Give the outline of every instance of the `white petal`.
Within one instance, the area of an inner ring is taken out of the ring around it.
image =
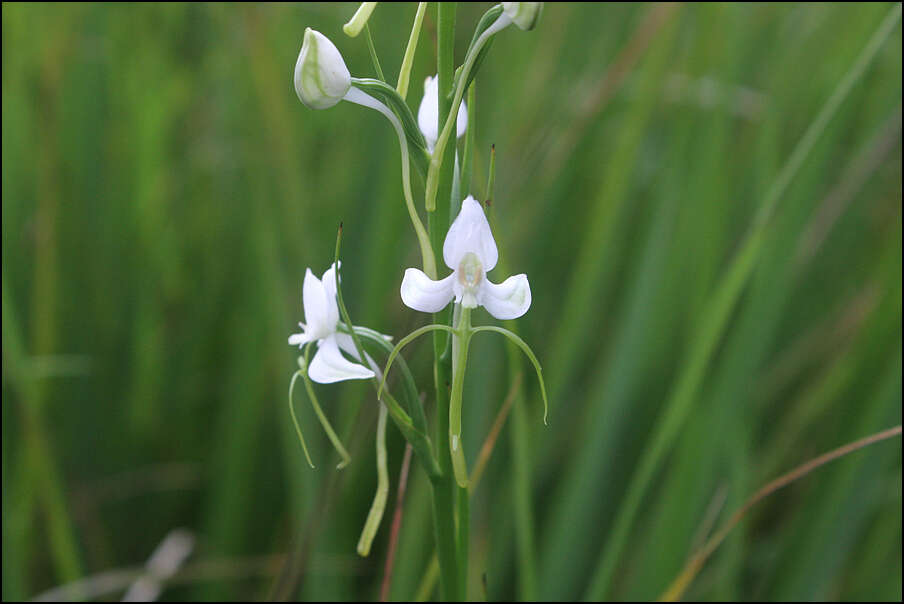
[[[503,320],[513,319],[521,316],[526,313],[531,304],[531,292],[526,274],[520,274],[508,278],[502,283],[497,285],[485,280],[482,284],[480,290],[480,304],[484,306],[491,315],[498,319]]]
[[[418,269],[410,268],[405,271],[401,289],[401,296],[404,304],[415,310],[432,313],[441,310],[452,301],[454,296],[452,286],[455,277],[454,273],[439,281],[432,280],[424,273]]]
[[[360,358],[358,354],[357,349],[352,338],[349,334],[337,332],[334,337],[341,351],[343,351],[356,361],[360,361]]]
[[[438,137],[438,82],[436,76],[426,78],[424,86],[424,94],[418,112],[418,125],[428,144],[428,150],[432,151]],[[466,105],[463,101],[459,107],[456,124],[457,128],[457,137],[463,136],[467,128],[467,112]]]
[[[349,334],[337,332],[335,338],[340,349],[354,359],[360,361],[359,355],[353,339]],[[371,368],[379,379],[383,379],[379,367],[370,355],[366,351],[364,352],[366,365]]]
[[[305,333],[297,333],[295,334],[291,334],[288,339],[288,345],[296,345],[300,347],[311,340]]]
[[[327,321],[330,326],[335,326],[339,319],[339,313],[337,297],[336,268],[336,263],[333,263],[329,269],[322,275],[322,282],[327,305]],[[341,261],[338,266],[341,268]]]
[[[432,151],[438,137],[438,85],[436,77],[429,77],[425,79],[424,90],[424,94],[418,112],[418,125],[428,144],[429,149]]]
[[[368,379],[374,377],[373,371],[355,363],[350,362],[341,354],[334,336],[329,336],[319,342],[318,349],[311,362],[308,369],[308,375],[314,381],[320,383],[331,383],[353,379]]]
[[[468,116],[467,111],[466,104],[463,100],[459,107],[456,124],[457,128],[457,137],[460,138],[466,133],[467,127],[467,122]]]
[[[316,278],[309,268],[307,268],[303,284],[303,297],[304,313],[308,328],[306,332],[319,339],[319,333],[331,331],[328,327],[328,317],[329,313],[326,295],[322,282]]]
[[[444,242],[443,251],[444,260],[448,267],[456,270],[463,256],[469,252],[476,254],[482,265],[484,271],[490,271],[496,264],[498,260],[498,250],[489,225],[481,205],[472,196],[468,196],[462,203],[460,212],[450,227]]]

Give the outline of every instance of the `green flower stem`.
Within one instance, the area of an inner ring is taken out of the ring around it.
[[[542,369],[537,358],[528,344],[516,334],[507,329],[496,326],[479,326],[471,329],[471,333],[488,332],[498,333],[503,335],[520,348],[524,354],[528,357],[534,367],[539,384],[541,388],[541,393],[544,406],[544,424],[548,424],[548,400],[545,386],[545,382],[542,373]]]
[[[453,338],[452,371],[452,387],[449,408],[449,430],[450,452],[455,478],[460,488],[467,488],[468,484],[467,464],[465,459],[461,437],[461,420],[463,387],[466,370],[468,348],[471,335],[470,308],[462,308]]]
[[[304,364],[301,371],[307,393],[312,406],[317,416],[329,439],[340,456],[342,460],[336,467],[340,470],[349,464],[351,457],[341,442],[321,408],[313,388],[313,385],[307,373],[307,368],[309,365],[309,357],[311,345],[310,344],[305,347],[305,353],[303,358]],[[299,357],[299,362],[303,359]]]
[[[435,444],[441,475],[432,482],[433,490],[432,497],[435,539],[440,571],[440,595],[443,600],[452,601],[464,600],[466,595],[461,589],[459,569],[459,551],[456,532],[456,486],[452,473],[452,462],[449,454],[448,429],[449,382],[451,363],[446,351],[450,338],[447,334],[435,333],[433,338],[434,354],[434,381],[436,396]],[[457,4],[453,2],[440,2],[436,4],[437,20],[437,59],[438,115],[445,115],[450,108],[449,92],[452,87],[454,71],[454,41]],[[450,224],[449,210],[451,195],[454,154],[449,154],[444,158],[433,157],[437,163],[432,204],[428,202],[428,224],[430,240],[436,257],[441,257],[443,241]],[[434,314],[434,322],[449,327],[449,310]],[[437,191],[444,201],[436,208],[435,199]]]
[[[490,37],[509,24],[508,18],[503,16],[481,34],[471,49],[465,60],[455,91],[454,96],[441,132],[437,140],[430,163],[426,182],[425,201],[427,212],[435,211],[439,180],[439,174],[442,163],[446,145],[455,126],[457,114],[471,70],[481,50]],[[439,90],[440,106],[439,115],[443,115],[442,104],[444,97],[442,86]]]
[[[385,387],[386,377],[396,358],[404,347],[420,336],[433,331],[443,331],[453,334],[456,332],[451,326],[440,324],[431,324],[419,328],[408,334],[399,341],[390,353],[383,371],[383,375],[378,392],[378,398],[382,398]]]
[[[423,410],[418,406],[415,417],[420,421],[415,422],[388,392],[383,392],[385,384],[385,376],[380,376],[378,368],[374,367],[375,376],[371,381],[377,393],[377,398],[385,403],[395,423],[406,439],[412,445],[427,473],[431,477],[439,474],[439,469],[430,440],[426,433],[426,423],[423,417]],[[347,329],[352,323],[343,297],[341,283],[341,266],[339,260],[339,253],[341,245],[342,229],[341,224],[337,234],[334,258],[334,264],[336,268],[336,284],[337,302],[344,324],[339,328],[350,335],[360,359],[372,364],[372,362],[366,354],[360,339],[362,337],[379,344],[385,349],[389,346],[381,334],[365,329]],[[387,370],[392,361],[391,357],[387,365]],[[419,403],[412,401],[412,406]]]
[[[294,373],[290,383],[289,392],[289,398],[288,396],[290,414],[293,421],[296,432],[299,438],[300,443],[309,466],[313,469],[315,466],[312,461],[299,423],[295,411],[293,401],[293,394],[295,383],[298,377],[304,374],[300,369]]]
[[[461,594],[467,594],[468,563],[469,553],[469,529],[470,525],[469,502],[469,489],[465,487],[459,487],[457,490],[457,515],[458,519],[457,528],[457,537],[456,541],[458,562],[459,582],[459,589]]]
[[[432,444],[427,434],[415,428],[402,407],[388,392],[384,391],[382,400],[386,405],[393,420],[405,439],[411,444],[429,477],[439,476],[439,467],[433,452]]]
[[[422,402],[412,374],[404,360],[400,358],[404,390],[408,404],[406,410],[413,428],[425,434],[427,433],[427,425]],[[355,332],[357,336],[365,339],[381,349],[388,356],[395,347],[379,333],[366,327],[355,327]],[[340,330],[346,333],[350,333],[345,325],[341,325]],[[382,377],[379,384],[383,384]]]
[[[369,24],[365,24],[365,36],[368,48],[375,70],[377,76],[381,81],[385,81],[385,77],[380,63],[377,54],[369,26]]]
[[[467,195],[471,193],[471,187],[473,172],[474,153],[476,134],[476,104],[475,100],[476,94],[474,84],[468,88],[468,95],[467,106],[469,114],[469,125],[466,131],[459,178],[457,182],[459,191]],[[457,204],[460,210],[461,196],[456,196],[452,201]],[[450,214],[457,214],[455,207],[452,207]]]
[[[389,488],[389,482],[387,466],[386,440],[387,410],[386,405],[380,404],[376,437],[376,447],[378,482],[375,496],[357,545],[357,553],[364,558],[369,555],[372,543],[384,514]]]
[[[398,136],[401,154],[403,188],[406,204],[419,244],[425,273],[432,279],[437,279],[435,255],[430,244],[430,238],[417,212],[414,202],[410,181],[410,160],[407,140],[401,123],[393,112],[381,102],[356,87],[352,86],[344,99],[376,110],[382,114],[390,121]]]
[[[396,89],[402,99],[406,99],[410,78],[410,73],[412,68],[415,51],[417,47],[419,36],[427,6],[427,2],[420,2],[418,6],[408,43],[404,55],[400,71],[398,82]]]

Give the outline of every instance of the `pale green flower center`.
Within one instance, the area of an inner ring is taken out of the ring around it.
[[[477,293],[484,275],[483,266],[476,254],[469,252],[463,256],[457,272],[459,282],[462,287],[462,306],[468,308],[473,308],[477,306]]]

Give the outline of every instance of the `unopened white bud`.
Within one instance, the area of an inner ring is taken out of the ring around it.
[[[539,19],[543,6],[543,2],[502,2],[504,14],[522,30],[529,30],[533,29]]]
[[[295,90],[300,100],[307,106],[313,109],[325,109],[333,106],[343,99],[351,85],[350,73],[340,53],[334,44],[320,32],[307,28],[305,32],[304,41],[295,66],[294,79]]]

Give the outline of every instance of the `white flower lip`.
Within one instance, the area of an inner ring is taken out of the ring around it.
[[[307,27],[304,37],[304,41],[297,60],[294,73],[294,83],[296,92],[302,103],[313,109],[325,109],[333,106],[342,100],[351,87],[351,78],[350,73],[338,49],[327,37],[315,30]]]
[[[428,151],[432,153],[438,137],[438,82],[436,76],[430,76],[425,80],[424,93],[418,112],[418,126],[424,136],[428,146]],[[457,138],[463,136],[467,129],[467,121],[468,117],[466,105],[463,101],[459,107],[456,124],[457,132]]]
[[[413,268],[406,269],[401,287],[401,296],[404,303],[414,310],[435,313],[454,301],[467,308],[482,306],[494,317],[501,320],[515,319],[526,313],[531,304],[531,293],[527,277],[524,273],[510,277],[500,284],[495,284],[486,279],[486,273],[496,266],[498,259],[498,250],[488,222],[481,206],[473,197],[469,196],[462,203],[461,211],[449,229],[443,247],[443,257],[446,264],[454,272],[438,282],[433,280],[420,270]]]
[[[336,267],[334,263],[319,279],[307,268],[303,284],[303,299],[304,313],[307,323],[300,323],[303,332],[289,335],[288,344],[301,347],[310,342],[317,342],[318,348],[307,369],[309,378],[319,383],[331,383],[353,379],[368,379],[376,376],[373,371],[357,363],[349,361],[342,353],[343,351],[355,360],[360,361],[354,342],[348,334],[337,332],[339,312],[336,296]],[[367,357],[366,361],[370,364],[372,360]]]

